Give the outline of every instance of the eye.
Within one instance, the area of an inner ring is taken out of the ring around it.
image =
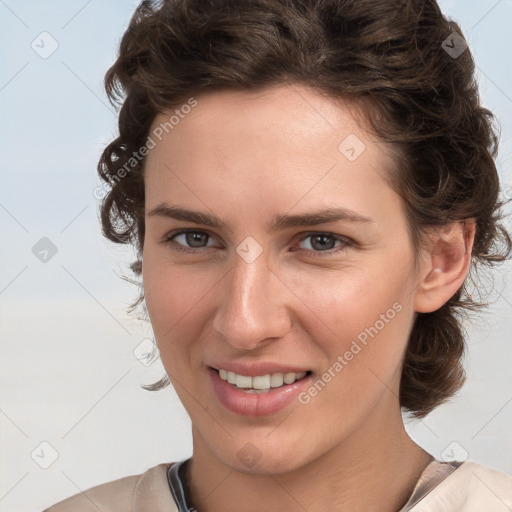
[[[206,243],[211,239],[211,235],[204,231],[188,229],[186,230],[181,230],[177,232],[171,233],[164,238],[164,243],[172,245],[173,249],[184,252],[191,253],[200,252],[201,249],[208,247],[205,243]],[[199,251],[193,250],[195,249],[199,249]]]
[[[316,256],[321,256],[340,252],[351,246],[352,244],[350,240],[344,237],[330,233],[310,233],[301,239],[300,243],[310,240],[306,244],[308,247],[301,249],[311,252]],[[338,249],[335,249],[335,244],[339,242]]]
[[[171,246],[173,250],[188,253],[198,253],[209,247],[214,247],[214,244],[208,245],[208,241],[212,241],[212,235],[205,231],[189,229],[185,229],[175,232],[170,232],[162,242]],[[309,233],[300,240],[299,245],[309,240],[306,244],[308,247],[299,249],[314,254],[314,256],[322,256],[340,252],[353,245],[351,241],[344,237],[330,233],[316,233]],[[298,249],[291,248],[292,252]],[[336,243],[339,243],[336,249]]]

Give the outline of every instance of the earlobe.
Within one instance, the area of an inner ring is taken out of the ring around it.
[[[475,233],[475,223],[473,218],[469,220],[451,223],[438,229],[433,236],[433,241],[424,261],[419,275],[420,281],[416,290],[415,303],[415,311],[424,313],[435,311],[444,305],[457,291],[463,283],[469,271],[471,260],[471,256]]]

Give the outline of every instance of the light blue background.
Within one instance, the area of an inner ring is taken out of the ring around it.
[[[140,389],[140,384],[153,382],[164,374],[159,360],[146,367],[134,357],[132,350],[152,333],[148,325],[125,314],[126,307],[136,295],[136,288],[119,278],[133,258],[131,250],[110,245],[102,239],[93,189],[98,185],[95,169],[101,151],[115,135],[116,117],[103,92],[103,75],[115,58],[119,40],[137,3],[133,1],[30,1],[0,0],[0,135],[1,153],[0,222],[2,229],[0,280],[0,440],[2,455],[0,466],[0,512],[16,510],[37,511],[63,498],[97,484],[143,471],[154,464],[188,457],[191,452],[190,422],[171,388],[154,394]],[[422,421],[407,424],[412,437],[439,459],[453,448],[460,457],[465,449],[469,458],[512,474],[512,342],[512,294],[506,285],[511,266],[507,264],[496,283],[496,304],[471,327],[467,362],[468,382],[457,397]],[[499,167],[507,194],[512,197],[512,1],[444,0],[439,3],[446,13],[460,23],[476,60],[483,103],[499,117],[502,133]],[[30,47],[33,40],[45,30],[59,43],[57,51],[44,60]],[[43,235],[51,239],[59,251],[48,263],[41,263],[30,250]],[[53,451],[41,442],[48,442],[59,456],[47,470],[40,467]]]

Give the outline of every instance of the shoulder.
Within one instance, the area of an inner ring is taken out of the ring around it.
[[[172,463],[163,463],[149,469],[142,474],[129,476],[95,486],[72,496],[47,508],[44,512],[96,512],[100,510],[104,512],[137,512],[145,510],[173,512],[174,501],[167,480],[167,472]]]
[[[434,512],[450,510],[464,510],[464,512],[480,512],[485,509],[494,512],[510,512],[512,508],[512,476],[491,467],[472,461],[467,461],[462,464],[420,501],[416,506],[412,508],[410,512]]]

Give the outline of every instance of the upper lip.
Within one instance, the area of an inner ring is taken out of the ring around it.
[[[250,376],[252,377],[277,373],[298,373],[311,371],[307,368],[302,368],[297,366],[285,365],[281,363],[265,362],[258,362],[249,364],[247,363],[235,362],[216,362],[208,365],[216,370],[221,369],[233,372],[240,375]]]

